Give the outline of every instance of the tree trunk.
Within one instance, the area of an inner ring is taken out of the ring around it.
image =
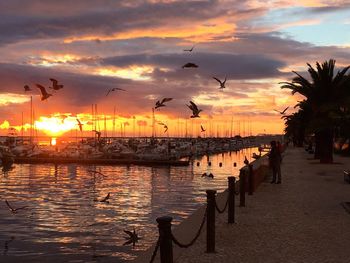
[[[320,163],[332,163],[333,161],[333,142],[334,132],[332,128],[326,128],[315,133],[316,144],[315,155],[315,159],[317,156],[320,160]],[[316,148],[317,150],[317,155],[316,152]]]

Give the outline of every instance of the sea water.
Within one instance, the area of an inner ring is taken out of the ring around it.
[[[250,148],[239,151],[200,157],[194,160],[189,166],[175,167],[152,167],[131,165],[127,166],[88,166],[72,164],[66,165],[42,164],[14,164],[11,170],[3,171],[0,176],[0,262],[124,262],[134,259],[140,252],[150,247],[158,238],[156,218],[162,216],[173,216],[173,224],[178,224],[206,202],[205,190],[212,189],[222,192],[227,188],[227,176],[238,176],[245,156],[250,160],[253,153],[258,153],[257,148]],[[123,230],[135,230],[141,238],[136,244],[125,245],[128,236]],[[14,208],[29,206],[13,214],[7,206],[5,200]],[[215,178],[202,177],[203,173],[212,173]],[[100,202],[110,192],[109,202]]]

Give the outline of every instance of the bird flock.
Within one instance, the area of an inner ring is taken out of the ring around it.
[[[52,93],[48,93],[46,89],[43,85],[37,83],[36,86],[40,91],[41,95],[41,101],[47,100],[47,99],[53,95]],[[52,91],[57,91],[63,88],[65,86],[61,84],[59,84],[57,80],[53,78],[48,79],[52,82],[52,86],[48,86],[48,88],[54,90]],[[25,92],[29,92],[32,91],[31,87],[28,85],[24,85],[24,90]]]
[[[64,87],[64,85],[60,83],[57,79],[51,78],[50,77],[51,85],[46,87],[43,85],[36,83],[35,86],[40,90],[41,100],[42,101],[48,100],[54,94],[47,91],[50,89],[54,92],[58,91]],[[197,105],[193,101],[189,101],[189,105],[185,105],[192,111],[190,118],[200,118],[199,112],[202,112],[202,109],[199,109]],[[171,101],[173,98],[166,97],[162,99],[157,101],[153,109],[160,109],[161,107],[165,107],[167,102]],[[227,78],[225,77],[224,81],[221,81],[218,77],[213,77],[220,85],[218,90],[222,90],[226,88],[225,86]],[[191,62],[187,62],[182,67],[183,69],[188,68],[196,68],[200,67],[196,64]],[[119,91],[127,91],[124,89],[115,87],[107,90],[106,97],[110,95],[112,92]],[[76,121],[80,131],[83,132],[83,124],[77,117]],[[33,89],[28,85],[24,85],[24,91],[29,93]],[[188,52],[190,53],[194,51],[195,46],[194,44],[191,48],[187,49],[183,49],[184,52]],[[164,132],[168,132],[168,126],[163,123],[158,123],[164,127]],[[205,132],[206,130],[201,124],[201,132]],[[100,137],[99,131],[95,131],[98,137]]]

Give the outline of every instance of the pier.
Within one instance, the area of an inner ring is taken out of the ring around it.
[[[344,181],[343,171],[350,167],[350,158],[335,156],[335,163],[327,165],[321,164],[301,148],[290,148],[285,151],[282,166],[282,185],[269,184],[270,178],[266,178],[253,195],[246,195],[246,207],[238,207],[238,202],[236,198],[236,224],[227,224],[227,213],[216,215],[216,253],[206,253],[206,232],[202,233],[194,245],[186,249],[180,249],[174,245],[174,262],[188,263],[215,262],[242,262],[246,263],[265,262],[330,262],[345,263],[349,262],[350,255],[348,242],[350,238],[349,224],[350,216],[346,204],[350,201],[349,192],[349,184]],[[204,211],[203,207],[174,229],[173,232],[179,240],[185,241],[192,237],[199,225]],[[134,262],[148,262],[152,248]],[[153,262],[160,262],[157,256]]]

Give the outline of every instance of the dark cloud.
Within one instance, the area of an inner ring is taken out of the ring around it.
[[[6,44],[24,40],[37,39],[49,39],[96,34],[107,36],[118,33],[126,32],[135,29],[139,30],[184,24],[188,24],[195,21],[200,21],[222,16],[229,10],[222,10],[216,1],[184,1],[165,3],[145,3],[134,6],[129,6],[117,4],[112,4],[108,1],[112,7],[104,6],[98,1],[90,1],[95,3],[90,6],[86,4],[82,9],[74,8],[75,12],[70,12],[58,11],[61,9],[69,10],[69,6],[75,5],[75,7],[81,5],[83,1],[71,1],[66,6],[61,2],[58,4],[42,4],[34,0],[36,9],[29,8],[27,12],[20,12],[27,9],[18,7],[19,3],[15,0],[14,3],[3,4],[3,10],[8,10],[2,13],[0,27],[0,44]],[[11,14],[11,10],[18,8],[18,12]],[[38,10],[43,10],[44,13],[38,13]],[[32,13],[28,12],[32,9]]]
[[[197,74],[202,77],[205,76],[211,78],[216,75],[226,76],[231,79],[249,79],[274,77],[282,74],[278,69],[286,65],[284,62],[269,58],[260,54],[243,54],[217,53],[207,53],[197,52],[191,55],[185,54],[162,54],[152,55],[144,54],[121,56],[103,59],[101,62],[102,65],[111,65],[119,67],[126,67],[132,65],[152,65],[160,68],[163,67],[171,69],[170,75],[165,71],[158,70],[158,76],[169,77],[177,77],[196,76]],[[196,63],[200,67],[197,69],[182,69],[181,66],[188,62]]]

